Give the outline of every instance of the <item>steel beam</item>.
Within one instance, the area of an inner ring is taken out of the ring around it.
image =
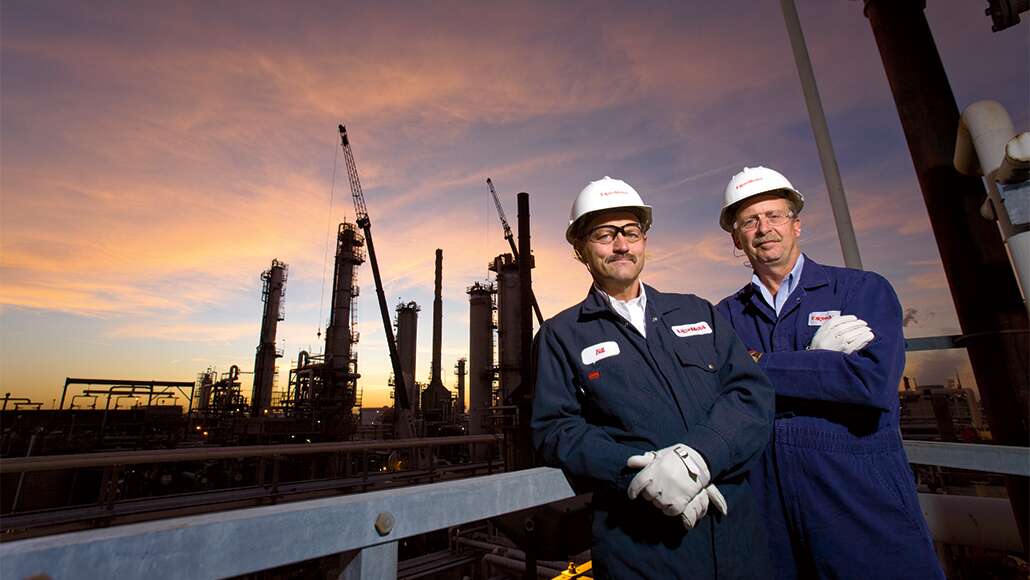
[[[564,499],[575,495],[561,471],[553,468],[536,468],[527,470],[419,486],[158,521],[26,540],[0,544],[0,578],[18,578],[41,574],[54,578],[185,579],[218,578],[246,574],[307,560],[394,543],[402,539]]]
[[[905,441],[904,446],[910,463],[964,469],[983,472],[1030,477],[1030,449],[1023,447],[975,444],[913,441]]]
[[[74,468],[206,460],[217,459],[296,455],[434,447],[436,446],[481,443],[499,443],[504,437],[500,435],[434,437],[372,441],[329,442],[323,443],[214,447],[205,447],[186,449],[160,450],[59,455],[4,459],[0,464],[0,475],[14,473]]]

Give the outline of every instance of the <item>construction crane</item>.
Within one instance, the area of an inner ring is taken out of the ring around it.
[[[504,237],[508,242],[514,259],[517,263],[519,259],[519,255],[511,228],[508,223],[502,206],[491,179],[488,177],[486,181],[494,201],[504,232]],[[530,296],[535,315],[539,325],[543,323],[542,314],[534,294],[531,292]]]
[[[363,231],[371,265],[390,356],[394,378],[395,392],[395,438],[409,438],[415,436],[411,415],[411,409],[405,377],[401,369],[400,359],[393,331],[371,233],[371,224],[348,136],[345,126],[340,124],[339,129],[355,210],[357,224]]]

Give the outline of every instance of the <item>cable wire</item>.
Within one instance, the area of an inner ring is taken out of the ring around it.
[[[328,216],[324,245],[323,272],[321,286],[319,310],[319,322],[316,334],[321,340],[321,332],[323,325],[323,312],[327,270],[330,232],[332,231],[336,176],[340,148],[336,146],[334,138],[334,154]]]

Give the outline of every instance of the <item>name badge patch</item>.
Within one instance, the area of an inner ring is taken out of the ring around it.
[[[670,327],[674,334],[679,337],[686,337],[698,335],[710,334],[713,332],[707,321],[700,321],[698,322],[674,326]]]
[[[831,311],[815,312],[809,313],[808,324],[810,326],[821,326],[832,318],[842,315],[839,310],[829,310]]]
[[[581,353],[581,359],[584,365],[591,365],[602,359],[620,354],[619,345],[613,341],[607,341],[586,347]]]

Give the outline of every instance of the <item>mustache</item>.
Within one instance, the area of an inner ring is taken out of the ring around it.
[[[778,235],[774,232],[770,232],[770,233],[764,236],[760,237],[756,237],[752,240],[751,244],[753,247],[757,247],[763,243],[773,241],[775,242],[782,241],[782,237]]]
[[[637,260],[637,256],[630,254],[614,254],[609,256],[605,259],[605,263],[611,263],[617,261],[628,260],[636,264]]]

